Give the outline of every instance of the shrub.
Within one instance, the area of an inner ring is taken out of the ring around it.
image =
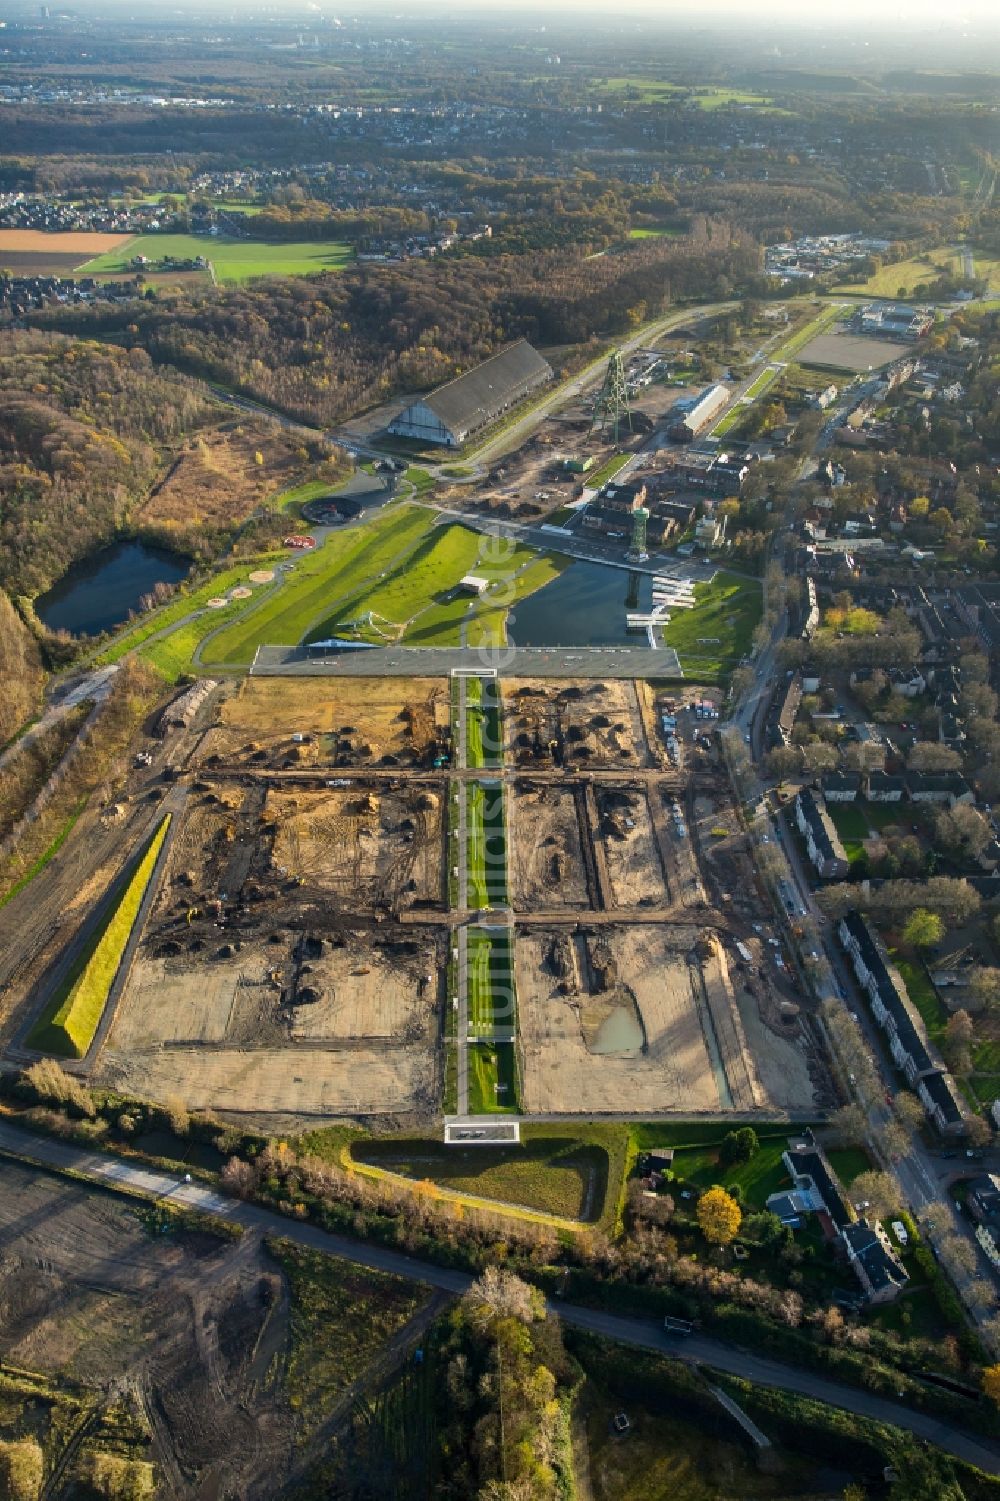
[[[41,1495],[44,1475],[43,1455],[40,1446],[31,1439],[8,1441],[0,1440],[0,1495],[8,1501],[37,1501]]]

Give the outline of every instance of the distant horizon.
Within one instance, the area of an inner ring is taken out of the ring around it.
[[[135,0],[76,0],[65,6],[55,2],[48,7],[55,16],[83,17],[125,13],[137,22],[169,23],[171,16],[200,14],[227,21],[297,18],[349,24],[380,19],[504,20],[513,12],[532,12],[534,35],[550,24],[561,24],[584,15],[611,30],[651,22],[682,29],[682,34],[692,34],[721,25],[741,31],[754,29],[761,20],[774,19],[789,27],[789,34],[839,34],[859,27],[867,34],[886,36],[905,48],[915,36],[947,36],[954,44],[968,32],[1000,35],[1000,10],[994,0],[966,0],[958,14],[944,13],[934,0],[909,0],[895,11],[876,10],[865,0],[843,0],[834,14],[804,14],[798,0],[760,0],[751,7],[737,6],[730,0],[700,0],[697,10],[679,0],[632,0],[610,15],[601,0],[547,0],[543,8],[527,0],[421,0],[367,0],[363,10],[331,0],[248,0],[234,5],[233,0],[175,0],[149,17],[135,7]],[[35,0],[9,0],[0,13],[0,20],[38,19],[42,6]],[[982,70],[1000,72],[1000,48],[996,56],[982,60]],[[757,38],[760,44],[781,45],[781,36]]]

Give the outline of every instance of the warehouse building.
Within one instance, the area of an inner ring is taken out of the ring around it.
[[[523,338],[465,374],[447,383],[403,410],[389,425],[389,434],[447,447],[459,447],[471,436],[488,427],[538,388],[553,378],[549,363]]]
[[[669,430],[669,436],[680,441],[691,441],[706,431],[721,414],[730,399],[730,389],[721,383],[707,388],[692,405],[678,417]]]

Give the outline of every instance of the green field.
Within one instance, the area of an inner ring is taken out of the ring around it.
[[[750,1162],[725,1166],[720,1163],[718,1146],[710,1145],[680,1148],[675,1151],[673,1169],[677,1177],[704,1190],[718,1183],[727,1188],[740,1186],[747,1208],[762,1210],[768,1197],[789,1182],[781,1157],[788,1144],[788,1131],[777,1136],[761,1140],[759,1149]]]
[[[29,1036],[27,1045],[40,1051],[76,1058],[84,1057],[94,1038],[172,819],[168,813],[162,820],[129,880],[118,902],[92,937],[62,985],[58,987]]]
[[[373,574],[392,565],[398,556],[411,550],[428,531],[434,518],[431,512],[414,504],[401,504],[384,510],[372,520],[331,534],[322,546],[302,556],[279,589],[257,606],[250,605],[231,626],[209,641],[203,654],[206,665],[249,665],[260,643],[296,645],[329,609],[331,598],[359,591]]]
[[[682,236],[684,231],[676,228],[658,227],[636,227],[629,230],[629,238],[638,239],[668,237],[673,238]]]
[[[212,263],[218,281],[237,283],[268,275],[302,275],[341,269],[353,259],[353,247],[338,241],[298,242],[274,244],[219,235],[214,237],[183,234],[148,234],[137,236],[117,248],[87,262],[77,270],[80,275],[121,275],[129,273],[131,259],[143,255],[152,263],[167,258],[185,260],[203,257]],[[155,281],[157,272],[153,263],[143,273]]]
[[[513,938],[511,930],[470,927],[467,931],[468,1019],[470,1031],[488,1039],[499,1029],[515,1028],[516,1016],[513,971]]]
[[[870,837],[870,830],[864,812],[855,804],[828,803],[827,810],[844,846],[845,852],[851,866],[864,857],[863,842]]]
[[[499,766],[502,762],[502,747],[499,685],[497,679],[481,678],[465,679],[466,709],[466,766],[475,769]]]
[[[522,1141],[513,1146],[454,1147],[426,1138],[395,1138],[355,1143],[350,1150],[356,1159],[417,1180],[428,1179],[445,1187],[474,1196],[488,1198],[572,1219],[579,1218],[586,1206],[588,1221],[598,1221],[603,1212],[609,1177],[609,1154],[602,1144],[577,1139],[575,1127],[522,1127]]]
[[[470,908],[482,910],[506,904],[507,899],[506,867],[506,833],[503,804],[503,794],[501,785],[487,786],[479,782],[470,782],[465,785],[466,805],[466,850],[468,902]]]
[[[378,563],[345,582],[344,592],[349,596],[313,627],[308,639],[321,640],[335,634],[372,642],[401,641],[411,645],[459,645],[464,631],[467,645],[503,641],[507,609],[519,599],[543,586],[559,573],[561,565],[520,545],[501,557],[491,558],[480,534],[458,524],[435,527],[431,532],[429,522],[422,532],[413,536],[408,547],[399,547],[390,560],[380,553]],[[477,597],[459,589],[460,579],[469,572],[488,579],[490,587]],[[361,561],[367,565],[372,557],[367,551]]]
[[[953,246],[944,246],[893,264],[884,266],[864,283],[847,284],[834,290],[849,293],[894,298],[904,289],[904,295],[909,296],[917,286],[935,281],[943,272],[958,276],[962,274],[962,260]],[[974,277],[988,279],[991,289],[1000,289],[1000,258],[993,252],[972,246]]]
[[[689,87],[660,80],[632,76],[608,78],[598,81],[598,87],[608,92],[627,94],[643,103],[661,102],[671,97],[686,96],[694,106],[707,110],[713,110],[732,105],[746,106],[769,113],[788,113],[775,107],[770,97],[737,89],[715,86]]]
[[[720,571],[710,583],[695,585],[695,608],[688,610],[675,610],[670,620],[662,629],[663,644],[677,649],[684,674],[697,682],[717,682],[736,665],[741,657],[750,649],[753,632],[762,615],[762,592],[759,583]],[[704,645],[699,638],[718,638],[718,644]]]

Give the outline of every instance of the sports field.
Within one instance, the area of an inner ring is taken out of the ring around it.
[[[353,259],[353,248],[339,241],[297,242],[274,244],[222,235],[148,234],[131,238],[80,266],[80,274],[113,276],[127,274],[131,260],[143,255],[152,263],[144,274],[156,278],[156,263],[164,259],[189,260],[203,257],[210,261],[218,281],[235,283],[270,275],[302,275],[341,269]]]

